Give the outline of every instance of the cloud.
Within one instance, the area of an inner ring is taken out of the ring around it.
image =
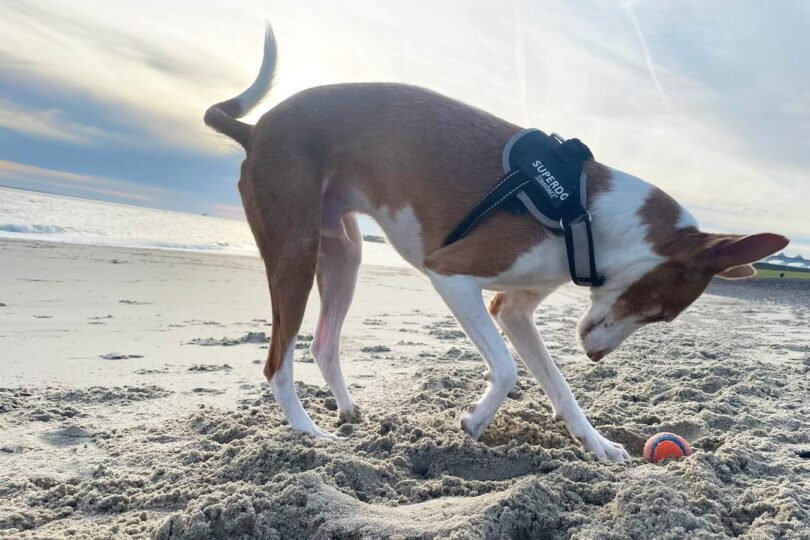
[[[804,0],[777,2],[764,11],[757,0],[686,0],[679,2],[573,0],[569,2],[442,2],[415,0],[402,5],[373,0],[284,2],[243,0],[235,4],[208,0],[157,3],[53,0],[0,3],[0,63],[4,77],[52,93],[53,102],[29,106],[19,90],[0,111],[0,124],[25,133],[84,145],[106,139],[108,129],[133,137],[122,144],[147,144],[186,154],[238,154],[233,144],[202,126],[202,113],[209,105],[235,95],[251,82],[259,65],[264,20],[273,22],[279,41],[280,61],[277,84],[266,104],[247,118],[254,122],[264,110],[302,89],[321,84],[357,81],[399,81],[425,86],[462,100],[511,121],[584,139],[604,163],[631,172],[664,188],[710,225],[731,230],[766,229],[809,237],[806,206],[810,193],[806,179],[810,166],[810,107],[808,71],[804,67],[810,48],[805,32],[810,16]],[[113,125],[92,121],[64,105],[65,95],[82,95],[117,122]],[[226,199],[186,188],[190,196],[209,197],[198,209]],[[150,172],[149,179],[168,177],[173,167],[167,158],[165,174]]]
[[[103,195],[133,202],[155,202],[165,197],[169,192],[165,189],[147,186],[132,182],[97,176],[73,173],[28,165],[4,160],[0,160],[0,181],[4,181],[12,187],[25,187],[31,189],[46,189],[61,191],[66,190],[96,195]]]
[[[652,80],[663,102],[668,103],[668,100],[656,72],[652,57],[643,32],[632,6],[629,2],[625,2],[623,7],[632,23],[641,46],[644,59]]]
[[[0,56],[8,69],[5,74],[39,87],[53,87],[58,91],[83,94],[96,101],[106,103],[116,117],[126,117],[131,124],[179,148],[200,151],[229,151],[227,146],[205,129],[202,122],[203,112],[214,100],[206,88],[216,87],[222,73],[232,75],[232,68],[226,65],[220,69],[211,63],[212,56],[208,54],[209,43],[199,31],[178,32],[188,18],[188,11],[167,5],[155,6],[159,13],[143,10],[135,3],[113,6],[106,3],[89,1],[80,5],[57,1],[45,6],[38,2],[13,2],[0,6],[0,25],[4,38],[0,43]],[[54,130],[52,110],[44,110],[33,115],[45,128],[40,133],[65,135],[65,130]],[[258,31],[254,56],[260,55],[260,35]],[[73,133],[72,141],[84,140],[83,136]],[[237,75],[232,78],[240,83],[241,78]]]
[[[120,136],[96,127],[75,122],[67,119],[61,110],[56,108],[42,109],[32,109],[24,107],[6,100],[0,100],[0,127],[38,138],[50,139],[84,145],[100,141],[108,141],[112,139],[117,139],[124,143],[124,138]]]

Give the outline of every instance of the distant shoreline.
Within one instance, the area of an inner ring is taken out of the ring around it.
[[[715,296],[731,297],[760,302],[766,302],[805,307],[810,305],[810,280],[798,279],[793,280],[768,278],[755,278],[744,280],[726,280],[715,278],[711,283],[706,292]]]
[[[188,249],[171,247],[106,244],[87,242],[77,242],[48,239],[17,238],[0,235],[0,250],[5,242],[36,244],[45,244],[55,246],[72,246],[125,251],[134,250],[141,252],[146,252],[196,254],[204,256],[252,258],[259,259],[259,253],[239,250],[210,250]],[[402,265],[374,263],[363,261],[364,266],[395,269],[401,272],[404,268],[416,272],[411,267]]]
[[[716,278],[711,283],[706,292],[707,294],[724,297],[730,297],[759,302],[766,302],[800,306],[810,305],[810,280],[789,280],[771,279],[725,280]],[[124,246],[88,243],[73,242],[45,239],[15,238],[7,236],[0,236],[0,248],[4,241],[37,244],[85,246],[116,250],[132,250],[162,252],[176,252],[208,256],[231,257],[258,257],[258,253],[254,253],[239,251],[231,251],[201,250],[157,247],[151,246]],[[399,265],[382,264],[363,262],[365,266],[402,270],[417,272],[410,267]],[[364,240],[373,243],[377,242],[366,239],[364,234]]]
[[[363,240],[367,242],[386,244],[387,242],[386,238],[382,236],[376,235],[364,234],[363,236]]]

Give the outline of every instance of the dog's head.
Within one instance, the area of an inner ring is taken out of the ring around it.
[[[740,279],[753,276],[756,272],[751,263],[783,249],[789,242],[787,238],[776,234],[739,235],[706,233],[698,230],[693,219],[665,194],[656,189],[639,212],[641,226],[646,228],[644,239],[649,249],[636,250],[627,249],[623,267],[611,268],[604,286],[591,289],[591,305],[578,324],[578,336],[584,350],[591,360],[598,361],[614,350],[636,330],[650,323],[671,321],[700,296],[714,276],[729,279]]]

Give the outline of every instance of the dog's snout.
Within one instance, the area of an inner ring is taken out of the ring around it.
[[[590,360],[594,362],[598,362],[607,355],[607,351],[603,350],[598,350],[600,351],[589,351],[586,353]]]
[[[598,320],[589,321],[584,324],[581,330],[581,335],[586,336],[597,327],[605,321],[606,317],[603,317]]]

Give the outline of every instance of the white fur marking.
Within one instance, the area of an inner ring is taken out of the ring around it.
[[[275,72],[276,58],[277,56],[275,39],[271,27],[268,25],[266,29],[262,63],[258,74],[252,85],[235,98],[239,102],[242,114],[245,114],[256,106],[267,93],[272,81]]]
[[[515,348],[550,400],[556,417],[563,421],[571,434],[580,441],[584,448],[601,458],[619,462],[630,457],[623,447],[604,438],[588,421],[577,402],[569,386],[553,360],[536,327],[532,318],[535,307],[545,294],[533,292],[514,291],[506,293],[500,310],[496,317]]]
[[[593,219],[593,227],[597,264],[600,272],[604,272],[608,281],[615,277],[629,284],[661,262],[663,258],[654,253],[651,244],[646,240],[647,228],[642,222],[639,213],[646,202],[654,187],[638,178],[611,168],[612,177],[611,189],[594,199],[590,209]],[[628,276],[628,271],[636,275]]]
[[[406,261],[418,269],[422,268],[425,255],[422,237],[422,227],[412,208],[408,206],[403,208],[396,212],[392,212],[387,206],[382,206],[372,216],[383,230],[394,248]]]
[[[277,401],[292,429],[309,433],[318,438],[337,440],[341,437],[323,431],[315,424],[304,409],[296,393],[293,377],[293,354],[295,347],[295,341],[288,348],[281,367],[273,376],[270,383]]]
[[[519,287],[526,288],[541,288],[556,287],[568,281],[569,277],[564,240],[558,237],[550,236],[519,256],[510,268],[494,278],[483,282],[483,287],[495,289]]]
[[[361,261],[362,237],[355,215],[345,215],[341,218],[348,236],[339,238],[322,238],[320,248],[318,266],[318,282],[321,299],[321,310],[311,349],[313,355],[325,380],[332,391],[341,415],[352,414],[355,408],[341,370],[339,351],[339,340],[341,329],[353,297],[359,265]]]
[[[517,369],[515,363],[486,308],[481,295],[482,290],[476,278],[469,276],[444,276],[427,270],[428,276],[470,339],[478,349],[488,366],[488,388],[463,421],[464,428],[474,439],[478,439],[482,434],[495,415],[498,409],[517,380]]]

